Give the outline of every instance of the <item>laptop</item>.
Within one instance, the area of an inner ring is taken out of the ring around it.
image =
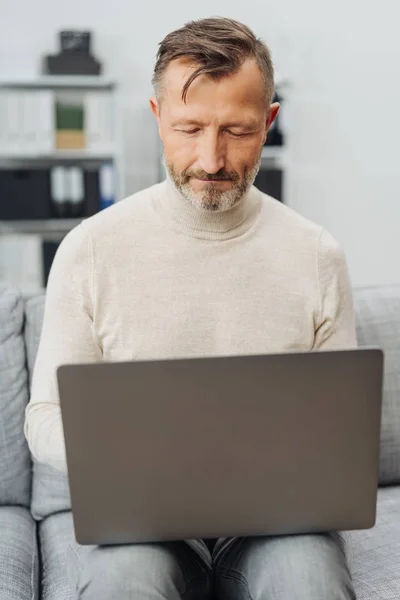
[[[118,544],[221,537],[295,534],[371,528],[375,524],[378,477],[383,368],[383,352],[377,348],[355,350],[106,363],[61,366],[57,372],[76,540],[81,544]]]

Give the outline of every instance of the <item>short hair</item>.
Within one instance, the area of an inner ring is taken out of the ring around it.
[[[193,81],[200,75],[206,75],[216,80],[223,78],[238,71],[246,59],[254,59],[259,67],[264,81],[266,101],[270,105],[274,96],[274,68],[269,48],[262,40],[257,38],[249,27],[235,20],[219,17],[214,17],[188,22],[183,27],[168,34],[159,45],[152,81],[155,93],[158,100],[162,98],[163,77],[168,66],[172,61],[183,57],[199,67],[189,76],[182,90],[182,99],[186,103],[187,92]]]

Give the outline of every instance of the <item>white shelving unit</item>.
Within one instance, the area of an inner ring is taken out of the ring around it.
[[[77,166],[84,168],[95,168],[104,163],[112,163],[116,174],[115,189],[115,201],[121,200],[125,196],[122,133],[119,117],[120,116],[118,89],[115,81],[103,77],[91,76],[47,76],[29,77],[0,76],[0,100],[3,92],[14,94],[47,90],[52,91],[54,100],[67,95],[83,98],[86,94],[95,95],[97,91],[110,98],[112,131],[112,144],[103,144],[97,148],[89,145],[88,148],[66,150],[57,148],[54,136],[54,149],[48,148],[44,151],[37,148],[11,147],[7,148],[1,138],[2,131],[0,121],[0,168],[5,169],[21,170],[38,167],[50,168],[56,165]],[[80,223],[83,219],[52,219],[36,220],[0,220],[0,242],[6,238],[15,240],[16,236],[38,236],[41,240],[59,242],[73,228]],[[8,199],[0,196],[0,203],[12,201],[12,198]],[[2,277],[1,260],[6,260],[7,257],[0,258],[0,281]],[[5,249],[13,246],[4,244]],[[21,237],[21,245],[25,242]]]
[[[116,85],[115,81],[99,76],[77,75],[67,75],[63,76],[55,75],[45,75],[37,77],[19,77],[9,76],[11,77],[0,76],[0,87],[5,88],[47,89],[65,88],[90,89],[115,89]]]
[[[72,218],[70,219],[23,220],[10,220],[0,221],[0,235],[15,234],[30,234],[41,235],[47,238],[57,239],[61,236],[63,236],[69,231],[81,223],[84,219],[81,218],[77,219]]]
[[[3,90],[14,91],[31,91],[50,90],[55,92],[68,91],[81,93],[99,91],[108,91],[112,98],[112,117],[114,124],[114,143],[110,146],[102,148],[98,150],[90,148],[86,149],[68,150],[55,149],[51,152],[33,151],[28,152],[22,148],[17,151],[13,150],[5,152],[0,143],[0,166],[24,167],[27,162],[46,162],[50,165],[59,161],[70,161],[78,163],[85,162],[95,162],[110,161],[114,163],[117,175],[117,187],[116,200],[120,200],[125,196],[124,185],[124,174],[122,140],[122,133],[119,121],[119,100],[116,82],[103,77],[91,76],[55,76],[48,75],[35,78],[0,77],[0,95]]]
[[[46,152],[24,153],[10,153],[6,155],[0,155],[0,162],[4,163],[30,161],[47,161],[51,162],[68,160],[73,161],[100,161],[112,159],[115,157],[116,152],[113,147],[107,151],[98,152],[91,150],[62,150],[56,149],[50,153]]]

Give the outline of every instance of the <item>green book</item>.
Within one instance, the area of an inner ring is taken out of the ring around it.
[[[56,103],[56,129],[59,131],[63,130],[67,130],[84,131],[84,109],[82,105],[61,103]]]

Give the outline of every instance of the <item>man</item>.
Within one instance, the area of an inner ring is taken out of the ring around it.
[[[153,79],[155,95],[150,101],[164,147],[167,181],[138,193],[86,221],[69,234],[58,251],[49,280],[43,330],[34,375],[31,398],[26,415],[26,435],[36,459],[66,470],[65,451],[55,374],[57,365],[69,362],[228,355],[338,348],[356,346],[351,291],[344,255],[331,235],[253,187],[267,133],[280,108],[273,103],[274,75],[268,48],[245,26],[229,19],[207,19],[191,23],[167,36],[160,45]],[[339,535],[310,535],[284,538],[225,539],[208,546],[204,540],[161,544],[105,547],[74,547],[76,586],[82,599],[205,600],[214,596],[220,600],[347,600],[355,597]]]

